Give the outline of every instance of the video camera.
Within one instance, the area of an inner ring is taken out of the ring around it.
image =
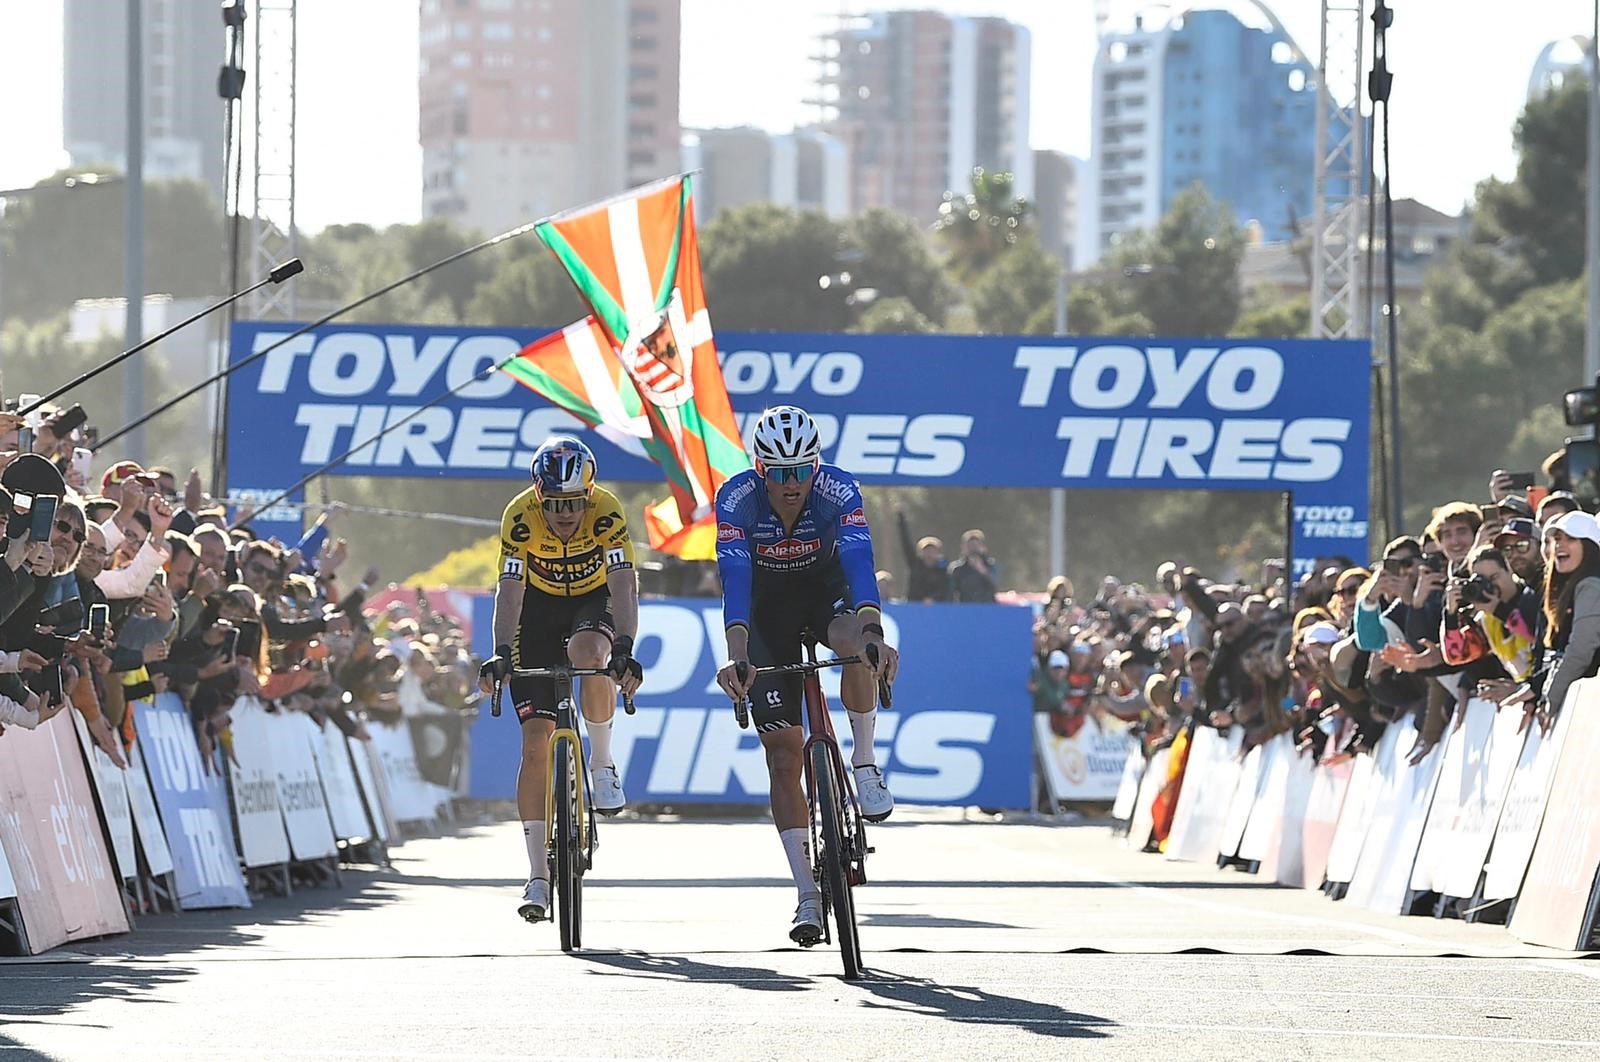
[[[1587,438],[1565,438],[1566,465],[1572,492],[1584,511],[1593,511],[1600,506],[1600,378],[1597,378],[1596,385],[1569,390],[1564,394],[1563,409],[1565,423],[1569,426],[1590,428],[1593,434]]]

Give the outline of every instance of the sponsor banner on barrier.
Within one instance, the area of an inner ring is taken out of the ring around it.
[[[189,713],[175,693],[161,693],[139,712],[140,738],[135,748],[141,750],[153,797],[170,844],[172,869],[177,887],[179,906],[185,909],[251,906],[242,875],[220,769],[204,762],[195,739]],[[224,810],[220,817],[217,810],[219,800]]]
[[[1121,821],[1131,821],[1136,805],[1138,794],[1146,768],[1146,762],[1136,741],[1127,757],[1112,808],[1112,817]]]
[[[278,784],[279,803],[284,819],[292,856],[297,860],[311,860],[331,857],[337,853],[337,846],[320,778],[300,718],[284,713],[272,714],[265,713],[271,760]]]
[[[1152,754],[1140,781],[1127,838],[1128,846],[1137,851],[1143,849],[1150,841],[1154,824],[1154,805],[1165,783],[1171,759],[1171,748],[1167,747],[1158,750]]]
[[[1590,948],[1595,920],[1596,879],[1600,866],[1600,773],[1594,766],[1600,759],[1600,682],[1592,679],[1576,684],[1559,715],[1571,717],[1556,766],[1542,823],[1509,926],[1511,933],[1526,943],[1571,950]]]
[[[1555,771],[1570,723],[1572,713],[1564,711],[1558,714],[1552,731],[1546,735],[1536,726],[1529,727],[1494,834],[1480,899],[1489,902],[1514,899],[1521,888],[1543,819]],[[1574,685],[1574,692],[1585,685],[1581,682]]]
[[[342,841],[364,840],[371,837],[373,832],[366,813],[343,734],[330,720],[319,725],[307,715],[298,714],[290,718],[298,721],[301,725],[321,779],[336,837]]]
[[[1252,812],[1266,778],[1265,764],[1266,747],[1258,745],[1250,749],[1245,755],[1240,767],[1224,820],[1223,830],[1218,843],[1218,856],[1231,858],[1237,855]]]
[[[876,727],[877,759],[897,800],[904,803],[1023,809],[1030,805],[1028,765],[1033,754],[1026,684],[1032,615],[1029,609],[1001,605],[892,605],[883,617],[889,642],[900,649],[901,661],[892,710],[879,710]],[[642,601],[635,655],[645,669],[636,716],[616,716],[611,749],[630,801],[637,803],[766,803],[768,789],[764,754],[754,730],[739,730],[727,698],[715,684],[715,671],[725,663],[726,648],[719,600],[712,599]],[[473,798],[510,799],[520,752],[515,717],[508,707],[502,718],[482,712],[471,735]],[[838,699],[839,676],[836,669],[824,673],[823,686],[834,712],[834,728],[846,756],[850,756],[851,734]]]
[[[1330,849],[1325,874],[1327,881],[1347,884],[1353,880],[1367,836],[1377,811],[1377,801],[1382,784],[1377,764],[1388,757],[1388,748],[1399,740],[1399,729],[1391,724],[1386,729],[1372,753],[1362,753],[1356,756]]]
[[[350,737],[345,739],[347,752],[362,793],[364,803],[379,840],[385,843],[398,836],[399,828],[376,754],[369,742]]]
[[[1443,758],[1443,743],[1437,744],[1416,767],[1408,764],[1408,757],[1417,742],[1417,730],[1413,720],[1409,718],[1389,728],[1400,730],[1399,740],[1392,748],[1388,764],[1380,761],[1377,768],[1384,783],[1377,798],[1379,803],[1346,897],[1351,902],[1384,913],[1404,913],[1410,879]]]
[[[1044,768],[1045,779],[1055,801],[1108,801],[1116,798],[1130,760],[1137,760],[1137,742],[1128,735],[1126,724],[1092,716],[1070,737],[1054,733],[1048,714],[1036,713],[1034,717],[1036,743]]]
[[[1249,863],[1258,863],[1264,860],[1283,828],[1286,809],[1291,761],[1295,758],[1294,741],[1290,734],[1282,732],[1263,744],[1259,783],[1236,854],[1239,859]],[[1271,872],[1258,870],[1264,877],[1271,878],[1276,875]]]
[[[1310,570],[1319,556],[1364,555],[1367,533],[1370,348],[1365,342],[1307,340],[742,333],[720,332],[717,339],[727,391],[742,433],[765,406],[797,402],[817,419],[825,458],[871,484],[1256,490],[1294,493],[1293,533],[1296,574]],[[660,482],[660,472],[635,444],[619,447],[501,373],[473,382],[472,376],[545,335],[544,331],[339,323],[287,339],[299,326],[284,322],[241,322],[230,335],[232,363],[276,347],[234,375],[229,386],[229,484],[237,490],[269,491],[295,483],[356,443],[410,417],[408,424],[334,468],[332,475],[521,477],[536,446],[553,431],[580,430],[612,480]],[[251,522],[259,533],[298,537],[298,523],[274,524],[260,515]]]
[[[389,725],[369,721],[368,728],[372,738],[371,747],[379,759],[398,822],[434,820],[439,804],[449,796],[447,792],[425,781],[418,768],[410,729],[407,725]]]
[[[129,931],[120,888],[105,844],[85,765],[70,721],[60,714],[32,731],[12,727],[0,742],[0,838],[15,876],[17,899],[30,950],[36,954],[70,941]]]
[[[1522,710],[1500,711],[1494,702],[1475,699],[1468,702],[1464,718],[1448,747],[1412,877],[1411,888],[1416,891],[1433,891],[1449,897],[1472,897],[1478,888],[1494,832],[1524,743]]]
[[[1312,796],[1316,766],[1310,754],[1297,751],[1290,736],[1282,774],[1280,812],[1271,818],[1264,848],[1259,856],[1245,855],[1259,860],[1258,873],[1265,879],[1295,886],[1303,884],[1305,873],[1304,827]],[[1246,847],[1252,851],[1250,834],[1247,830]],[[1269,792],[1269,808],[1272,797]]]
[[[174,863],[166,834],[157,809],[141,744],[137,739],[126,751],[129,767],[123,774],[136,830],[149,872],[157,877],[173,872]]]
[[[69,710],[81,749],[89,765],[89,775],[103,813],[102,821],[110,838],[114,864],[120,878],[127,879],[138,876],[138,866],[133,817],[123,771],[94,742],[80,713]]]
[[[271,758],[271,741],[266,714],[253,699],[239,698],[231,710],[234,759],[228,763],[233,792],[235,816],[243,861],[250,868],[274,866],[288,862],[292,856],[280,803],[278,780]]]
[[[1168,859],[1211,863],[1217,858],[1242,769],[1240,754],[1244,738],[1243,727],[1235,726],[1225,735],[1210,727],[1200,726],[1195,730],[1165,852]]]
[[[1325,880],[1330,880],[1330,861],[1342,813],[1353,776],[1359,766],[1370,778],[1371,756],[1363,755],[1332,764],[1320,763],[1314,766],[1300,837],[1301,862],[1298,868],[1286,860],[1280,863],[1279,881],[1283,884],[1318,889]]]
[[[14,899],[17,895],[17,887],[4,849],[4,845],[0,843],[0,900]]]

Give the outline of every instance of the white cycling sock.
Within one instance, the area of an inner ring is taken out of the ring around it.
[[[876,707],[866,712],[847,711],[853,735],[852,766],[856,768],[875,764],[875,754],[874,750]]]
[[[793,878],[802,897],[819,894],[806,850],[808,845],[809,831],[804,827],[779,831]]]
[[[614,766],[611,750],[612,720],[607,720],[601,724],[587,719],[587,728],[590,745],[590,767]]]
[[[524,820],[522,824],[530,867],[530,877],[540,879],[548,880],[548,859],[546,847],[546,820]]]

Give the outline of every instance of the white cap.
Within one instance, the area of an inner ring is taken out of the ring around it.
[[[1553,531],[1559,531],[1570,537],[1586,539],[1600,545],[1600,524],[1593,515],[1580,511],[1572,511],[1558,517],[1545,526],[1544,531],[1546,535]]]
[[[1302,644],[1331,645],[1339,641],[1342,636],[1338,627],[1324,620],[1310,625],[1304,629],[1301,635]]]
[[[1048,657],[1048,667],[1069,667],[1069,662],[1068,655],[1063,651],[1058,649],[1051,652]]]

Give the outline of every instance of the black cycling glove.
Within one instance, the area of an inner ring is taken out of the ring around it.
[[[614,642],[608,668],[613,678],[620,682],[628,674],[632,674],[636,680],[642,680],[642,669],[638,662],[632,658],[633,639],[626,635],[617,637]]]

